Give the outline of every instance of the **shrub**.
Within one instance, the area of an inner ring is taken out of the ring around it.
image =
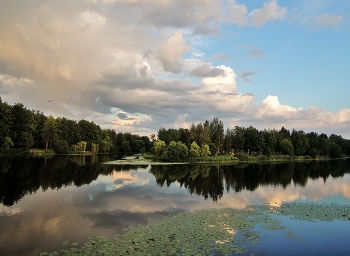
[[[57,140],[54,142],[53,149],[54,149],[56,153],[61,154],[65,154],[69,153],[69,149],[70,149],[67,141],[65,140]]]
[[[258,159],[260,160],[258,161],[268,161],[269,158],[268,157],[264,155],[260,155]]]
[[[314,159],[317,157],[318,153],[317,149],[313,148],[309,150],[309,155]]]
[[[249,159],[247,154],[243,152],[239,152],[235,154],[235,158],[236,157],[241,161],[248,161],[248,159]]]

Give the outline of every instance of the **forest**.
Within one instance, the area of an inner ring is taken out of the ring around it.
[[[190,156],[194,157],[212,155],[237,154],[242,153],[250,155],[261,155],[269,157],[273,155],[308,156],[314,158],[318,156],[328,156],[332,158],[350,156],[350,140],[344,138],[340,135],[311,132],[307,133],[301,130],[289,130],[283,127],[278,130],[259,130],[251,126],[247,127],[236,126],[225,130],[223,122],[217,117],[210,121],[206,120],[204,123],[192,124],[190,129],[183,128],[177,129],[172,128],[166,129],[161,127],[158,131],[157,135],[143,136],[126,132],[117,132],[112,129],[102,129],[92,121],[82,120],[78,121],[60,117],[46,116],[38,110],[29,110],[21,102],[11,105],[2,101],[0,96],[0,143],[2,152],[12,150],[24,150],[33,148],[40,149],[53,150],[59,154],[66,154],[72,152],[91,151],[95,153],[124,152],[133,152],[138,153],[151,152],[166,160],[171,160],[175,157],[182,159]]]

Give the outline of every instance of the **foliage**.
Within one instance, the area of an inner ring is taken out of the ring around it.
[[[53,117],[54,116],[49,116],[45,122],[44,125],[42,132],[42,136],[43,140],[45,143],[45,149],[51,149],[52,147],[52,145],[56,137],[57,131],[55,120]]]
[[[68,142],[64,140],[55,140],[53,147],[53,149],[54,149],[56,153],[61,154],[65,154],[69,153],[69,149],[70,150]]]
[[[159,158],[171,141],[181,142],[188,147],[190,155],[197,155],[198,151],[190,148],[194,141],[200,148],[200,155],[205,156],[212,154],[216,155],[225,153],[241,151],[256,156],[262,153],[269,158],[279,154],[303,156],[309,154],[312,158],[319,157],[339,157],[343,154],[350,156],[350,140],[342,138],[342,136],[333,134],[329,136],[323,133],[319,134],[312,132],[306,134],[302,131],[290,131],[283,127],[279,130],[265,130],[261,131],[251,126],[247,128],[236,126],[232,129],[228,128],[224,130],[223,122],[217,117],[210,121],[206,120],[197,124],[193,123],[189,129],[182,128],[176,129],[171,129],[160,128],[158,132],[158,139],[165,143],[159,152],[155,153],[156,135],[146,136],[121,132],[117,133],[111,129],[101,129],[99,125],[86,120],[75,121],[62,117],[55,118],[51,116],[47,117],[39,111],[29,110],[21,103],[17,103],[12,106],[0,99],[0,144],[2,148],[24,149],[34,148],[38,149],[53,148],[61,152],[65,152],[67,148],[65,142],[62,150],[62,141],[66,141],[73,152],[92,150],[92,144],[99,144],[99,152],[106,153],[115,151],[128,152],[148,152],[152,150]],[[82,140],[87,142],[83,150],[81,144]],[[208,145],[209,150],[205,149]]]
[[[329,141],[328,144],[329,150],[329,154],[331,158],[337,158],[341,157],[342,149],[337,143],[333,141]]]
[[[162,154],[161,157],[162,160],[173,162],[179,162],[187,159],[188,157],[188,149],[186,145],[180,141],[176,142],[175,141],[171,141]]]
[[[267,161],[270,159],[268,157],[264,155],[261,155],[258,157],[259,161]]]
[[[279,142],[279,147],[282,153],[282,154],[287,155],[293,156],[294,154],[294,150],[292,142],[291,143],[290,139],[285,138],[283,139]]]
[[[206,144],[202,146],[200,150],[200,156],[205,157],[211,155],[211,152],[209,146]]]
[[[160,157],[166,149],[166,147],[167,147],[165,142],[161,140],[158,140],[154,142],[154,152],[157,157]]]
[[[242,152],[237,152],[239,153],[235,153],[235,157],[236,157],[241,161],[248,161],[248,155],[246,153]]]
[[[13,143],[11,138],[9,137],[5,137],[4,142],[2,145],[2,149],[6,149],[7,150],[13,147],[14,145],[14,143]]]
[[[210,153],[210,155],[217,155],[214,153],[218,151],[216,150],[218,150],[216,145],[213,143],[209,143],[208,145]]]
[[[317,149],[315,148],[311,148],[309,151],[309,155],[314,159],[317,157],[318,153]]]
[[[96,155],[98,153],[99,149],[99,145],[94,143],[92,143],[92,150],[91,150],[94,155]]]
[[[293,144],[294,150],[294,154],[300,156],[304,155],[308,151],[309,147],[309,141],[304,131],[299,131],[293,130],[291,135],[291,139]]]
[[[6,137],[10,137],[11,126],[13,118],[12,113],[12,107],[5,102],[2,102],[1,97],[0,98],[0,144],[3,144]]]
[[[190,154],[188,154],[192,157],[199,157],[201,153],[201,150],[198,144],[195,141],[191,143],[190,150]]]

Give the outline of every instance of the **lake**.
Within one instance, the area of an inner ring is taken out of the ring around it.
[[[245,255],[350,255],[350,160],[316,161],[307,162],[219,165],[178,165],[134,166],[102,164],[107,161],[116,159],[116,156],[85,157],[81,156],[71,157],[57,156],[51,159],[35,158],[18,158],[6,157],[0,158],[0,255],[39,255],[44,252],[61,251],[63,255],[73,248],[75,252],[86,243],[86,249],[93,250],[97,255],[99,241],[114,241],[119,247],[131,243],[128,247],[129,253],[133,250],[135,255],[145,255],[142,251],[152,244],[153,254],[170,255],[201,255],[205,254],[218,255],[230,255],[236,252]],[[144,236],[148,243],[132,239],[130,234],[139,238]],[[153,231],[151,239],[145,233]]]

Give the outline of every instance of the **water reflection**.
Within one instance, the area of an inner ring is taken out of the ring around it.
[[[145,170],[150,172],[155,177],[157,185],[169,187],[174,182],[187,189],[190,194],[200,195],[206,199],[211,198],[215,203],[222,198],[225,190],[228,194],[231,190],[238,193],[243,190],[254,191],[261,186],[281,186],[285,188],[292,184],[296,186],[304,187],[309,179],[314,180],[322,178],[325,183],[329,177],[343,177],[345,173],[349,173],[349,160],[347,161],[304,162],[286,163],[244,164],[216,166],[196,165],[166,165],[144,166]],[[80,187],[95,180],[101,175],[112,176],[113,181],[106,190],[118,189],[137,182],[137,176],[126,172],[140,168],[136,166],[104,165],[100,163],[111,159],[107,156],[91,157],[76,156],[78,157],[56,157],[51,159],[27,158],[0,158],[0,202],[6,206],[11,206],[17,202],[26,195],[34,193],[40,189],[44,191],[51,189],[59,190],[63,187],[72,186]],[[139,185],[146,185],[150,181],[142,180]],[[348,187],[343,187],[344,193],[349,194]]]
[[[243,208],[248,205],[266,203],[277,206],[283,203],[298,200],[332,202],[341,200],[350,205],[350,178],[349,171],[350,161],[332,161],[324,162],[247,164],[216,166],[195,165],[141,166],[102,165],[103,161],[113,160],[108,157],[99,156],[98,158],[84,157],[55,157],[51,159],[0,158],[0,231],[0,255],[39,255],[41,250],[55,251],[62,241],[68,240],[81,243],[85,241],[88,235],[95,234],[111,237],[129,227],[147,224],[147,218],[159,219],[170,214],[214,208]]]
[[[73,185],[78,187],[86,184],[90,184],[92,181],[97,179],[100,174],[107,175],[112,173],[114,169],[112,166],[104,165],[99,164],[102,161],[107,161],[106,156],[97,158],[93,157],[75,156],[77,157],[55,157],[50,159],[34,158],[0,158],[0,202],[6,206],[11,206],[17,202],[26,195],[34,193],[40,189],[44,191],[51,189],[59,190],[63,187],[71,186]]]
[[[342,177],[346,173],[350,173],[348,161],[338,161],[316,162],[313,161],[308,163],[303,162],[289,163],[244,164],[220,166],[202,166],[198,165],[190,166],[153,166],[151,172],[155,176],[157,183],[161,187],[165,185],[169,187],[171,183],[176,182],[185,187],[190,194],[202,195],[205,199],[210,198],[214,201],[222,198],[224,191],[229,192],[232,190],[238,193],[244,190],[254,191],[261,186],[282,186],[284,189],[292,183],[297,186],[304,187],[309,179],[316,180],[322,177],[324,184],[329,177],[337,178]]]

